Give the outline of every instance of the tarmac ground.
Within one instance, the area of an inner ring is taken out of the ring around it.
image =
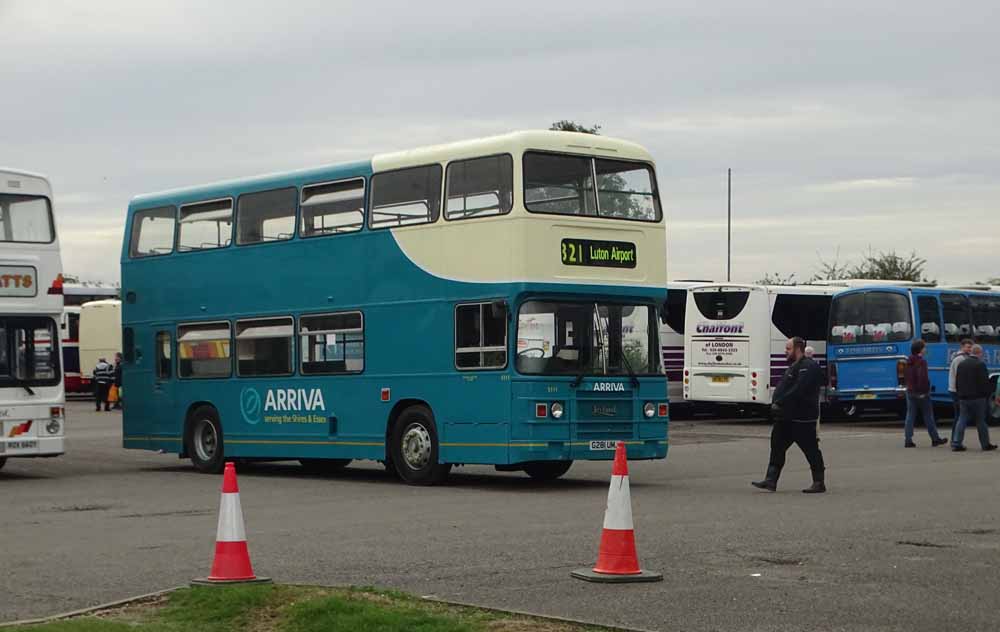
[[[823,425],[821,445],[828,463],[827,495],[800,494],[810,481],[805,459],[793,446],[777,494],[758,492],[748,482],[762,476],[767,460],[769,426],[760,421],[699,419],[672,423],[668,460],[630,463],[630,482],[639,553],[643,566],[664,573],[663,583],[622,585],[591,584],[570,578],[570,571],[594,564],[611,471],[609,462],[576,463],[563,479],[545,484],[482,466],[456,468],[445,486],[418,489],[400,484],[375,463],[357,463],[335,476],[308,475],[294,462],[242,465],[238,474],[254,569],[278,581],[381,586],[468,603],[654,630],[995,630],[1000,628],[1000,452],[980,452],[974,428],[966,436],[967,453],[932,447],[923,429],[918,427],[918,449],[903,449],[901,421],[881,419]],[[69,452],[55,459],[10,459],[0,476],[0,622],[49,615],[183,584],[209,570],[214,543],[221,477],[202,475],[176,456],[121,449],[120,412],[96,413],[87,401],[67,404]]]

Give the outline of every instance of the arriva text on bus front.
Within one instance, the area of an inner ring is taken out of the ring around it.
[[[703,334],[744,334],[744,323],[730,323],[726,324],[706,323],[702,322],[696,326],[696,333]]]

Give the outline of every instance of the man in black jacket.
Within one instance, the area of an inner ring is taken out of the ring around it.
[[[776,492],[777,482],[785,462],[787,449],[794,443],[800,447],[810,465],[813,482],[812,486],[801,491],[805,493],[822,493],[826,491],[824,461],[818,444],[817,423],[819,416],[819,394],[823,381],[822,371],[813,359],[805,356],[805,340],[796,336],[786,342],[786,356],[790,365],[774,393],[772,408],[776,410],[778,417],[772,429],[769,466],[764,480],[752,482],[753,487]]]
[[[976,424],[981,446],[985,452],[997,449],[996,445],[990,443],[987,419],[989,400],[993,393],[993,389],[990,383],[988,369],[982,358],[984,349],[978,344],[973,346],[971,355],[958,365],[956,376],[956,391],[959,402],[960,414],[952,430],[951,444],[953,451],[966,451],[963,444],[965,428],[971,420]]]

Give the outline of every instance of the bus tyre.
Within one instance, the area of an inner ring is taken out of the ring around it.
[[[451,468],[451,464],[438,464],[439,450],[438,437],[431,410],[424,405],[415,405],[407,408],[400,414],[393,427],[390,442],[391,461],[400,479],[410,485],[432,485],[443,481],[447,476]]]
[[[306,472],[312,474],[333,474],[341,471],[351,463],[353,459],[325,459],[314,458],[310,459],[298,459],[301,465]]]
[[[566,473],[574,463],[571,459],[564,461],[542,461],[526,463],[523,468],[526,474],[533,479],[541,481],[549,481],[557,479]]]
[[[6,463],[7,462],[7,458],[6,457],[2,457],[1,459],[0,457],[0,469],[2,469]]]
[[[210,406],[199,406],[191,414],[187,439],[187,452],[195,468],[204,473],[218,474],[222,472],[224,467],[224,446],[222,429],[216,410]]]

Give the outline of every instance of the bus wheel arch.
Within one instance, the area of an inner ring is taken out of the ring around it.
[[[210,473],[217,474],[222,472],[225,464],[224,443],[224,434],[220,416],[215,406],[207,402],[196,402],[189,407],[185,419],[184,436],[184,456],[190,458],[195,468],[204,473]]]
[[[394,405],[387,428],[386,456],[387,467],[391,467],[404,482],[413,485],[432,485],[442,481],[447,477],[452,465],[439,463],[440,443],[436,423],[432,409],[425,402],[418,400],[404,400]]]

